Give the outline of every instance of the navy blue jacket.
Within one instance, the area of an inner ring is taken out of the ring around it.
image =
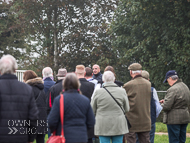
[[[11,74],[5,74],[1,76],[0,77],[0,143],[23,143],[32,142],[35,138],[36,134],[35,134],[37,127],[38,111],[37,106],[35,102],[34,95],[31,87],[25,83],[19,82],[16,76]]]
[[[64,133],[66,140],[66,142],[70,143],[73,142],[88,142],[87,129],[93,128],[95,123],[95,119],[94,114],[91,107],[90,102],[88,98],[78,93],[78,91],[73,89],[74,90],[69,90],[64,92]],[[60,113],[60,96],[59,96],[54,99],[54,101],[53,106],[48,117],[48,124],[51,131],[52,132],[56,130],[56,134],[59,135],[61,134],[61,130]]]
[[[44,89],[45,95],[48,91],[55,83],[50,77],[49,77],[45,79],[44,82]]]

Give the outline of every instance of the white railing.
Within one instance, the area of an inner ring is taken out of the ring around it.
[[[16,70],[16,75],[19,81],[23,82],[23,73],[27,70]]]

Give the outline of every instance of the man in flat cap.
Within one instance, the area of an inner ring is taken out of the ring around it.
[[[187,126],[190,121],[190,116],[188,106],[189,108],[190,102],[190,93],[189,89],[186,85],[186,84],[182,82],[182,80],[178,78],[177,72],[175,70],[171,70],[167,72],[165,78],[164,83],[167,82],[171,86],[167,91],[166,95],[164,99],[160,101],[162,107],[164,112],[163,123],[167,124],[168,134],[169,139],[169,143],[185,143],[186,139],[186,130]]]
[[[130,74],[132,78],[132,80],[131,80],[125,84],[124,83],[123,89],[124,87],[126,91],[128,96],[130,107],[130,111],[126,114],[128,119],[131,124],[132,127],[130,129],[128,134],[126,134],[127,143],[135,143],[136,141],[136,133],[138,136],[139,142],[142,143],[150,143],[150,138],[149,133],[151,129],[151,122],[150,111],[151,91],[151,83],[147,80],[143,78],[141,74],[142,72],[142,66],[138,63],[133,63],[127,68],[130,70]]]

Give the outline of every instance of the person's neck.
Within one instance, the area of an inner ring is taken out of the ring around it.
[[[140,74],[131,74],[131,77],[134,78],[139,75],[142,75]]]
[[[171,86],[172,86],[177,82],[177,78],[176,80],[170,80],[172,81],[168,84]]]
[[[93,77],[91,76],[92,77],[87,76],[84,77],[87,79],[91,79]]]
[[[85,78],[84,75],[77,75],[78,79],[83,78]]]
[[[96,73],[98,74],[93,74],[96,76],[100,74],[100,72]]]

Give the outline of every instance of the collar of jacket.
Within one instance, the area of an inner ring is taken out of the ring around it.
[[[56,84],[60,82],[62,82],[63,79],[56,81],[56,83],[54,84]]]
[[[41,77],[37,77],[37,78],[27,80],[26,83],[30,85],[43,84],[44,82]]]
[[[132,79],[134,80],[136,78],[142,77],[142,75],[137,75],[133,78]]]
[[[79,81],[88,81],[84,78],[79,78]]]
[[[96,77],[97,77],[102,74],[100,73],[102,72],[97,73],[99,74],[92,74]]]
[[[54,81],[49,77],[47,77],[43,80],[46,81]]]
[[[70,89],[66,91],[65,90],[63,94],[66,93],[79,93],[77,89]]]
[[[17,79],[17,80],[19,79],[15,76],[17,75],[11,74],[4,74],[0,76],[0,79]]]
[[[180,80],[179,78],[172,86],[183,81],[181,79]]]
[[[103,87],[118,87],[118,85],[112,82],[113,83],[105,83],[104,82]]]

